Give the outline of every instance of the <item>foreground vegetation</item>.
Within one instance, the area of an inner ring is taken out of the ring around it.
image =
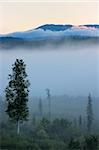
[[[34,119],[25,123],[20,126],[21,131],[19,135],[16,134],[16,125],[14,122],[7,120],[1,123],[0,125],[1,129],[0,132],[1,137],[0,142],[1,149],[16,150],[60,150],[98,150],[99,148],[99,135],[93,134],[88,134],[82,126],[82,130],[80,127],[74,127],[72,123],[65,119],[54,119],[52,122],[48,121],[48,119],[44,118],[40,119],[42,120],[37,120],[33,118]]]
[[[44,115],[42,107],[42,102],[40,98],[39,105],[38,104],[39,111],[38,116],[32,116],[32,114],[29,115],[29,110],[27,102],[28,102],[28,95],[29,91],[28,88],[30,84],[26,77],[27,77],[25,70],[26,65],[24,64],[23,60],[19,60],[17,59],[15,63],[12,67],[13,74],[9,74],[9,81],[8,86],[7,86],[5,91],[6,103],[1,103],[1,100],[0,103],[0,107],[2,115],[0,119],[0,149],[15,150],[99,150],[99,132],[97,129],[97,135],[94,131],[95,127],[93,127],[93,111],[91,94],[89,94],[88,98],[88,102],[86,116],[86,123],[84,123],[82,118],[80,114],[78,122],[77,120],[72,121],[68,119],[62,117],[60,118],[55,118],[57,117],[52,118],[51,105],[51,97],[50,90],[46,88],[48,104],[48,108],[47,117]]]

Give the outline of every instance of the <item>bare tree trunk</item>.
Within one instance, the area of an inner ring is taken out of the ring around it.
[[[19,136],[20,130],[20,123],[18,119],[17,124],[17,133]]]

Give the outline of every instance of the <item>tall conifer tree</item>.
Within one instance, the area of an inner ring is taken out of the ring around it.
[[[87,127],[89,134],[91,132],[93,120],[93,114],[92,101],[91,94],[89,94],[88,99],[87,112]]]
[[[16,121],[17,123],[17,134],[21,133],[20,132],[20,122],[22,122],[26,120],[27,120],[29,114],[28,105],[27,107],[28,97],[29,92],[28,88],[30,84],[28,80],[26,79],[27,77],[26,69],[26,65],[24,63],[22,59],[16,59],[15,63],[12,66],[12,74],[9,74],[9,79],[8,77],[9,81],[8,86],[7,86],[5,91],[7,104],[7,108],[6,111],[9,116],[11,119]]]

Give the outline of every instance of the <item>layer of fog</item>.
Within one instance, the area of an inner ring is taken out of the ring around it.
[[[23,50],[19,49],[5,50],[0,50],[0,87],[1,85],[0,91],[1,95],[4,94],[4,90],[7,85],[8,81],[8,74],[11,73],[11,68],[17,57],[18,58],[25,60],[23,61],[27,64],[27,68],[28,80],[29,78],[31,84],[30,89],[30,95],[33,96],[45,96],[45,89],[48,88],[51,90],[52,95],[60,95],[64,94],[73,95],[86,95],[90,92],[95,96],[99,96],[98,94],[99,88],[99,64],[98,60],[99,56],[99,50],[97,45],[91,46],[90,45],[84,46],[82,43],[79,47],[75,45],[72,45],[60,47],[56,49],[46,47],[45,50],[39,49],[38,51],[36,50],[28,49]]]

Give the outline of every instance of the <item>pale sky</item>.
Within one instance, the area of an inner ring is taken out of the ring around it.
[[[76,0],[76,2],[55,2],[56,1],[52,2],[41,2],[41,0],[38,2],[25,2],[27,0],[24,0],[24,2],[6,2],[0,0],[0,34],[18,31],[22,31],[35,28],[43,24],[72,24],[76,25],[83,24],[99,24],[99,2],[97,1],[92,2],[92,0],[85,2],[84,1],[86,0],[83,0],[83,2]],[[73,0],[69,0],[71,1]]]

